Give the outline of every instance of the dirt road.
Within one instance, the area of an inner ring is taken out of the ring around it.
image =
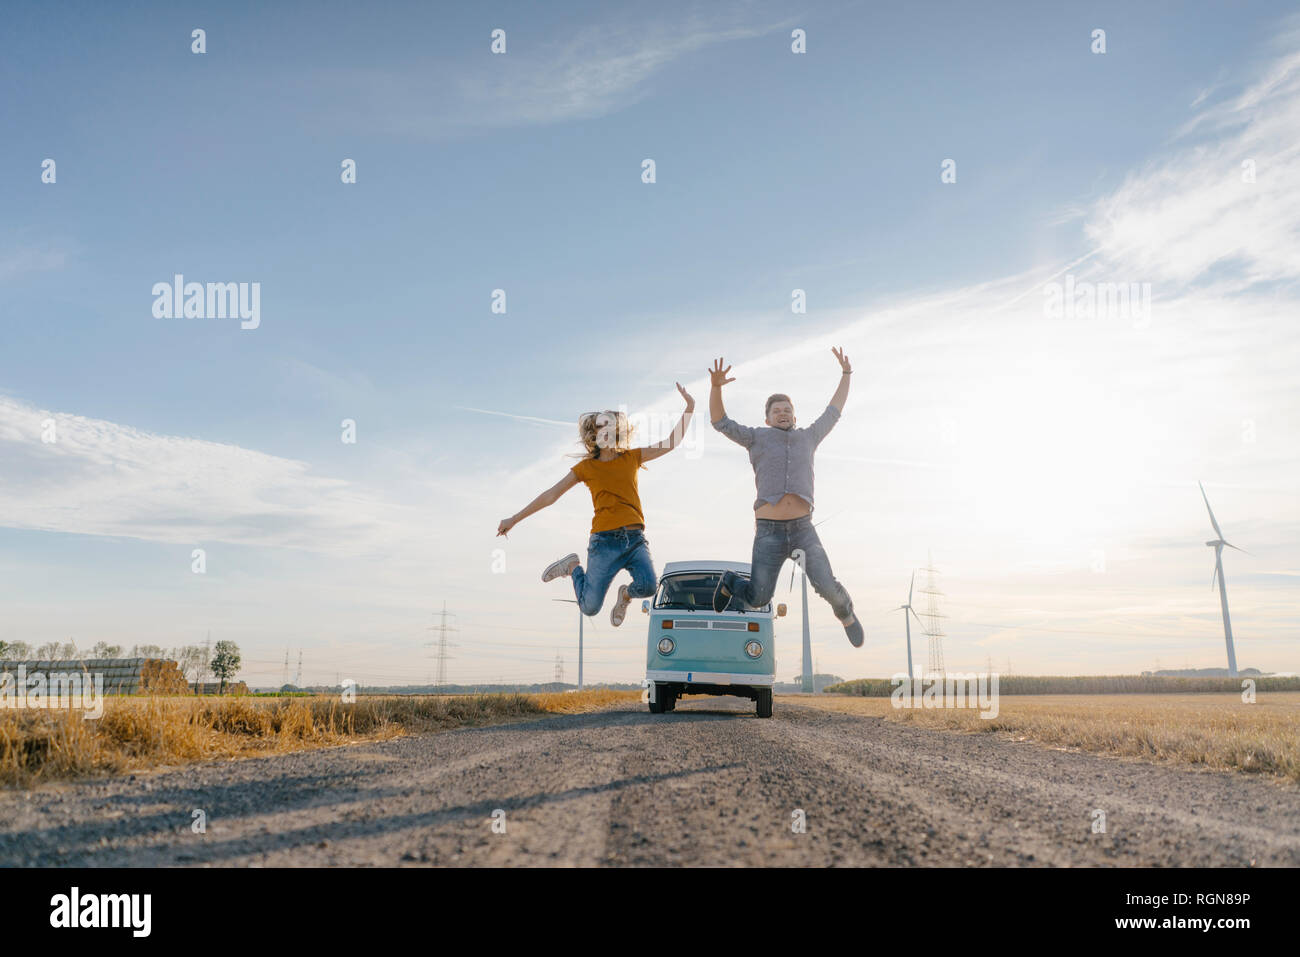
[[[826,712],[778,698],[773,719],[755,719],[752,703],[727,697],[682,701],[674,714],[650,715],[644,705],[282,756],[201,765],[118,779],[0,793],[0,865],[765,865],[1300,865],[1300,787],[1238,774],[1171,768],[1044,748],[988,734],[966,735],[905,727],[875,718]],[[206,834],[191,831],[196,808],[206,814]],[[1105,812],[1105,833],[1093,832],[1094,809]],[[504,833],[492,827],[496,810],[504,811]],[[791,830],[800,809],[807,831]]]

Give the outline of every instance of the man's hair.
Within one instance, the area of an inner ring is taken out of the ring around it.
[[[775,402],[779,401],[792,402],[787,395],[778,393],[770,396],[767,398],[765,406],[765,420],[770,414],[770,406]]]

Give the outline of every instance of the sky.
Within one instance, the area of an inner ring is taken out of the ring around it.
[[[179,645],[226,638],[240,644],[250,685],[279,685],[287,650],[304,683],[402,684],[428,681],[444,602],[450,627],[449,683],[524,682],[577,679],[577,613],[568,581],[541,583],[547,563],[586,546],[592,500],[581,486],[499,538],[496,525],[566,474],[581,412],[626,406],[646,443],[663,439],[680,414],[679,381],[698,403],[687,443],[639,473],[654,562],[750,558],[754,480],[745,452],[708,427],[708,363],[721,355],[733,368],[723,397],[734,419],[760,426],[767,394],[789,393],[799,424],[811,424],[836,388],[840,345],[855,369],[843,416],[816,454],[815,518],[834,569],[868,630],[865,647],[853,649],[824,601],[810,598],[816,670],[853,679],[905,669],[902,605],[914,569],[935,567],[948,670],[1100,675],[1226,663],[1203,486],[1228,541],[1224,562],[1239,667],[1300,671],[1300,190],[1300,19],[1288,3],[1012,4],[731,3],[389,5],[360,17],[346,4],[13,4],[0,43],[0,480],[0,641]],[[638,682],[644,675],[645,618],[635,609],[617,630],[607,617],[619,579],[585,630],[586,682]],[[154,287],[180,273],[187,282],[259,283],[259,320],[157,316]],[[786,565],[779,584],[778,676],[799,672],[799,588]]]

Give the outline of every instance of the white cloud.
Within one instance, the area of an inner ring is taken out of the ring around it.
[[[0,252],[0,282],[6,282],[28,273],[58,269],[63,267],[67,260],[67,252],[61,248],[47,246],[12,249]]]
[[[603,23],[544,37],[521,30],[507,30],[507,53],[492,56],[485,31],[481,54],[430,69],[426,64],[381,69],[331,70],[312,79],[312,89],[328,91],[329,115],[354,127],[359,122],[401,135],[437,137],[484,129],[538,125],[599,117],[626,108],[650,94],[650,82],[671,64],[719,44],[762,36],[789,24],[772,20],[754,26],[754,13],[743,5],[737,8],[711,7],[707,13],[677,19]]]
[[[1300,278],[1300,120],[1300,55],[1289,41],[1280,45],[1286,50],[1237,96],[1205,110],[1180,132],[1175,151],[1129,176],[1118,190],[1096,203],[1085,231],[1104,253],[1098,268],[1123,271],[1122,280],[1177,284],[1207,283],[1229,290]],[[1282,38],[1300,39],[1299,21],[1292,20],[1281,32]],[[1254,182],[1243,182],[1243,163],[1253,164]]]
[[[732,26],[696,19],[682,24],[662,23],[590,26],[577,31],[563,40],[551,42],[533,52],[519,40],[508,57],[517,58],[507,66],[491,62],[465,75],[459,84],[467,111],[463,119],[474,125],[505,125],[538,124],[600,116],[635,103],[648,93],[647,82],[670,63],[717,44],[756,37],[777,28],[775,24],[760,27]]]
[[[132,538],[161,542],[197,544],[211,541],[301,548],[360,555],[410,538],[411,514],[343,480],[315,474],[307,463],[216,442],[150,433],[117,423],[43,410],[0,396],[0,453],[5,463],[5,483],[0,488],[0,526]],[[56,442],[42,442],[45,421],[53,420]]]

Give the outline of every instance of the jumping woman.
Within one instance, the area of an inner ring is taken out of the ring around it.
[[[570,575],[581,612],[591,617],[600,611],[610,584],[620,570],[627,569],[632,579],[631,584],[621,584],[610,617],[611,625],[620,626],[632,599],[654,595],[658,581],[644,532],[645,526],[637,485],[637,471],[644,463],[667,453],[680,443],[693,413],[694,400],[680,384],[676,386],[687,404],[680,421],[669,438],[657,444],[638,448],[630,448],[631,431],[625,413],[609,411],[583,414],[578,423],[580,439],[586,450],[584,457],[559,481],[516,514],[500,522],[497,535],[505,535],[522,519],[548,506],[580,482],[587,484],[592,497],[594,513],[588,545],[586,570],[580,565],[578,553],[571,553],[547,566],[541,577],[544,582]]]

